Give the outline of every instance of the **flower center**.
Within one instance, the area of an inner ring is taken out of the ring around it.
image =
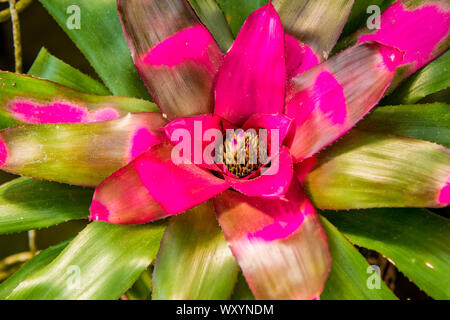
[[[245,177],[258,170],[262,166],[259,155],[260,151],[260,143],[258,135],[255,131],[249,130],[245,132],[242,131],[229,135],[225,138],[223,152],[224,158],[224,162],[229,172],[230,172],[239,178]]]

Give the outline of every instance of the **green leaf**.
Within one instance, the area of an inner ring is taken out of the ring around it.
[[[129,300],[148,300],[151,298],[152,274],[152,267],[150,267],[149,270],[145,270],[140,276],[137,281],[133,284],[132,288],[129,289],[126,294]]]
[[[42,48],[28,73],[28,75],[46,79],[83,92],[100,95],[110,95],[110,91],[100,83],[92,78],[50,54],[46,48]]]
[[[85,111],[94,112],[112,109],[120,115],[123,115],[129,112],[158,112],[159,108],[153,103],[148,101],[132,98],[108,96],[101,96],[88,94],[62,86],[56,83],[23,75],[7,72],[0,72],[0,127],[3,128],[12,126],[22,123],[20,121],[36,123],[40,122],[39,117],[46,113],[50,113],[49,109],[54,108],[58,109],[58,104],[62,105],[73,113],[77,110],[80,112]],[[24,104],[29,108],[34,108],[34,113],[30,111],[31,116],[19,111]],[[42,108],[41,111],[36,111]]]
[[[143,225],[127,226],[114,225],[100,222],[94,222],[84,229],[64,250],[53,262],[41,270],[35,273],[19,284],[7,298],[14,300],[49,300],[102,299],[111,300],[118,299],[126,290],[130,288],[144,270],[148,268],[156,255],[164,229],[164,224],[160,223]]]
[[[429,95],[440,91],[450,87],[450,51],[447,51],[440,57],[415,73],[407,80],[402,84],[391,94],[384,99],[381,103],[385,105],[389,104],[393,105],[398,104],[413,104]]]
[[[223,52],[227,52],[231,46],[234,40],[231,31],[223,13],[215,0],[189,0],[190,5],[191,5],[204,25],[207,27],[215,39]]]
[[[358,128],[363,130],[381,132],[425,140],[441,144],[449,148],[450,146],[450,105],[437,103],[436,104],[420,105],[406,105],[377,108],[358,124]]]
[[[396,267],[423,290],[433,298],[446,300],[450,299],[450,250],[448,246],[448,237],[450,233],[450,223],[447,219],[423,209],[374,209],[367,210],[344,212],[327,212],[323,213],[350,241],[365,248],[375,250],[392,260]]]
[[[374,271],[363,257],[333,225],[325,217],[320,217],[322,224],[327,236],[330,250],[332,257],[332,268],[324,290],[321,296],[322,300],[362,300],[366,299],[375,300],[391,300],[396,299],[395,295],[391,292],[381,279],[379,279],[380,283],[379,289],[375,288],[370,289],[368,285],[369,277],[374,277]]]
[[[160,113],[145,112],[147,113],[130,114],[115,120],[90,123],[72,123],[27,125],[5,129],[0,132],[0,140],[5,151],[0,156],[2,160],[1,170],[31,177],[84,186],[96,186],[114,172],[125,166],[132,160],[152,146],[161,142],[165,138],[164,134],[160,129],[166,122]]]
[[[444,147],[430,142],[408,138],[352,130],[352,132],[336,143],[319,154],[317,166],[306,178],[305,187],[316,206],[321,209],[352,209],[382,207],[441,207],[446,205],[439,201],[440,193],[446,184],[447,178],[450,172],[450,151]]]
[[[246,19],[252,12],[268,3],[268,0],[244,0],[246,1],[238,0],[217,0],[220,7],[224,13],[227,20],[235,37],[238,34],[243,24]]]
[[[122,30],[118,17],[116,7],[116,0],[104,0],[100,1],[84,0],[39,0],[77,46],[91,64],[106,85],[114,95],[130,96],[139,98],[150,99],[149,94],[139,77],[132,61]],[[80,23],[78,29],[76,24],[77,12],[80,13]]]
[[[346,24],[342,32],[342,38],[350,34],[359,28],[366,25],[367,21],[373,13],[367,13],[367,8],[372,5],[379,6],[382,13],[390,4],[392,4],[394,0],[356,0],[353,6],[350,14]]]
[[[247,283],[245,278],[242,273],[239,273],[237,282],[235,286],[234,291],[232,295],[231,300],[255,300],[255,299]]]
[[[44,250],[28,262],[20,269],[7,279],[0,284],[0,300],[5,300],[22,281],[36,273],[48,265],[61,253],[64,248],[68,245],[69,241],[64,242],[59,244],[48,248]]]
[[[89,214],[89,206],[92,198],[93,190],[51,182],[25,178],[19,178],[5,184],[0,187],[0,234],[10,233],[42,228],[51,226],[71,220],[87,218]]]
[[[190,300],[197,299],[228,299],[231,295],[237,277],[238,269],[237,264],[229,248],[216,219],[212,202],[209,201],[185,213],[172,218],[166,230],[157,259],[153,276],[153,299],[186,299]]]

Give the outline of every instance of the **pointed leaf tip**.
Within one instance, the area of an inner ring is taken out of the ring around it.
[[[405,52],[396,48],[385,45],[381,45],[380,48],[380,52],[383,57],[384,61],[384,63],[390,71],[395,71],[398,66],[402,64],[404,60]]]
[[[444,204],[449,204],[450,202],[450,174],[447,178],[447,180],[442,188],[439,193],[439,197],[438,199],[439,203]]]
[[[4,165],[7,161],[8,155],[8,151],[7,146],[4,141],[2,137],[0,135],[0,167]]]
[[[94,221],[101,221],[108,222],[109,212],[107,208],[100,202],[96,200],[93,200],[89,209],[90,213],[89,220]]]
[[[235,124],[241,124],[255,113],[265,113],[270,114],[281,113],[284,105],[286,77],[284,34],[282,23],[277,13],[272,5],[266,5],[255,11],[248,17],[231,48],[225,57],[219,71],[215,91],[215,113]]]

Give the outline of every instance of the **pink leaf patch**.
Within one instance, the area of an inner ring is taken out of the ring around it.
[[[43,105],[28,101],[13,101],[11,107],[7,109],[12,117],[22,122],[32,124],[57,123],[86,123],[113,120],[119,117],[119,113],[114,108],[105,108],[89,112],[87,108],[69,104],[70,103],[58,102],[54,102],[47,105]]]
[[[0,137],[0,166],[2,166],[7,162],[8,156],[8,150],[6,145],[2,137]]]
[[[155,66],[165,66],[171,68],[190,61],[198,65],[207,67],[210,72],[215,73],[217,68],[212,63],[208,54],[207,48],[214,41],[209,31],[202,26],[198,25],[181,31],[174,36],[165,40],[152,49],[141,59],[143,64]]]
[[[137,129],[134,134],[132,138],[131,145],[131,159],[134,159],[147,150],[151,147],[164,141],[164,135],[162,131],[159,135],[150,129],[146,127],[142,127]]]
[[[439,193],[438,202],[442,204],[449,204],[450,202],[450,175],[449,175],[445,184]]]
[[[306,71],[315,66],[320,62],[319,58],[307,44],[303,44],[293,37],[287,34],[285,35],[286,57],[286,68],[287,78],[289,79],[297,75]]]

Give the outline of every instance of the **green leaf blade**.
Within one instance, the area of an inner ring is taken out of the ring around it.
[[[447,148],[430,142],[414,139],[371,132],[352,130],[352,132],[319,154],[317,166],[306,176],[305,187],[315,205],[320,209],[342,210],[381,207],[445,207],[445,198],[441,199],[441,191],[445,189],[450,169],[450,152]]]
[[[373,300],[393,300],[397,298],[386,286],[380,278],[380,289],[374,288],[371,290],[367,284],[368,279],[374,272],[367,262],[339,231],[325,218],[321,216],[322,225],[327,235],[330,250],[332,257],[332,268],[323,293],[322,292],[321,299],[326,300],[362,300],[366,299]]]
[[[19,178],[0,186],[0,234],[4,234],[44,228],[65,222],[70,220],[83,219],[87,218],[89,214],[89,206],[92,198],[93,190],[50,182],[26,178]]]
[[[110,95],[109,90],[100,83],[92,78],[76,69],[50,54],[45,48],[42,48],[29,71],[28,75],[46,79],[58,83],[67,87],[87,93],[101,95]]]
[[[155,258],[164,230],[164,223],[135,226],[120,226],[98,222],[94,222],[84,229],[62,252],[53,262],[38,272],[33,274],[19,285],[7,298],[13,300],[92,300],[96,299],[111,300],[118,299],[137,280],[139,276],[150,264]]]
[[[217,222],[211,202],[208,202],[185,213],[172,218],[166,231],[156,263],[153,278],[153,299],[186,299],[190,300],[197,299],[228,299],[231,295],[237,277],[238,267],[221,230]]]
[[[233,43],[234,39],[228,24],[223,13],[215,0],[189,0],[190,4],[197,14],[199,18],[202,22],[209,30],[217,42],[223,52],[227,52]]]
[[[403,83],[391,94],[381,101],[381,105],[413,104],[419,101],[429,95],[441,91],[450,87],[450,51],[446,51],[443,55],[415,73]]]
[[[67,245],[70,241],[66,241],[59,244],[48,248],[44,250],[28,262],[20,269],[7,279],[0,284],[0,300],[5,300],[22,281],[44,268],[54,260],[62,251]]]
[[[104,0],[100,1],[84,0],[40,0],[41,3],[53,17],[60,26],[68,35],[86,57],[106,85],[114,95],[128,96],[146,99],[150,98],[148,92],[139,77],[134,66],[118,19],[115,0]],[[80,28],[69,28],[67,20],[77,12],[67,13],[67,9],[74,6],[78,6],[80,15]]]
[[[449,148],[450,144],[450,105],[446,104],[436,103],[435,104],[419,105],[411,105],[389,106],[376,109],[358,124],[357,128],[364,130],[392,134],[435,142]]]
[[[392,260],[396,267],[423,290],[436,299],[450,299],[450,251],[448,247],[448,236],[450,232],[450,225],[449,220],[423,209],[372,209],[359,211],[341,212],[326,212],[322,213],[352,242],[360,246],[377,251]]]

